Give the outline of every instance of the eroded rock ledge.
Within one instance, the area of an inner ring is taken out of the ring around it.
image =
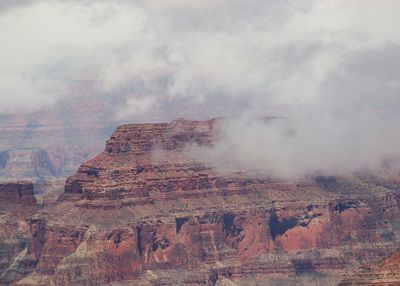
[[[23,181],[18,181],[14,182],[0,182],[0,201],[4,204],[8,204],[12,203],[32,205],[37,203],[34,195],[33,186],[33,182]]]
[[[218,139],[220,119],[207,121],[188,121],[179,119],[170,123],[127,125],[119,127],[107,142],[104,152],[81,166],[76,174],[68,178],[64,193],[57,202],[41,209],[29,222],[29,236],[25,252],[36,263],[33,271],[15,285],[131,285],[225,285],[256,285],[256,282],[310,284],[308,278],[326,285],[339,283],[342,274],[350,267],[388,255],[396,249],[398,230],[395,226],[399,217],[400,184],[370,176],[324,177],[310,178],[295,182],[272,180],[266,176],[251,176],[248,172],[222,173],[204,164],[187,158],[184,151],[187,144],[210,146]]]

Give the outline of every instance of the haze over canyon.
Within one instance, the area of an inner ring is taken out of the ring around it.
[[[196,1],[174,0],[3,0],[0,4],[0,245],[0,285],[399,285],[400,191],[400,86],[398,76],[400,72],[400,2],[395,0],[282,0],[212,0]]]

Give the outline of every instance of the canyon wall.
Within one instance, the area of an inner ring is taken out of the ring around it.
[[[210,147],[220,136],[219,119],[207,121],[188,121],[179,119],[169,123],[124,125],[118,128],[107,142],[104,152],[80,166],[76,174],[68,178],[64,193],[54,202],[42,207],[28,219],[23,252],[19,256],[19,261],[30,261],[31,268],[21,267],[23,275],[15,276],[12,282],[16,285],[337,285],[349,271],[364,263],[372,263],[393,253],[398,246],[400,185],[396,180],[363,174],[335,177],[320,177],[291,181],[275,180],[264,175],[246,171],[222,172],[190,157],[185,150],[189,143]]]
[[[91,156],[98,151],[97,147],[90,148],[76,147],[50,147],[46,149],[13,149],[0,152],[0,180],[21,179],[44,180],[49,179],[66,177],[72,173],[75,172],[80,163]]]
[[[20,182],[14,182],[0,183],[0,285],[8,285],[12,282],[20,279],[34,271],[36,264],[36,260],[28,256],[27,252],[29,232],[29,218],[39,210],[34,194],[32,182],[18,181]]]
[[[112,131],[122,123],[115,119],[115,109],[123,99],[114,97],[110,100],[95,89],[96,83],[90,78],[83,78],[71,80],[68,90],[69,96],[60,99],[54,105],[37,112],[17,112],[6,114],[0,114],[0,180],[19,179],[27,179],[35,181],[66,177],[76,172],[79,165],[93,157],[102,150],[104,142]]]

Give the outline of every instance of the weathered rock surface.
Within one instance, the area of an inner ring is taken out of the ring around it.
[[[2,204],[7,204],[12,203],[21,204],[32,205],[36,204],[36,200],[34,196],[33,188],[33,184],[30,182],[21,181],[17,182],[0,183],[0,200]]]
[[[362,285],[387,286],[400,285],[400,251],[398,251],[388,258],[376,263],[364,265],[358,270],[348,273],[340,284],[341,286],[349,285]]]
[[[32,259],[26,255],[29,231],[29,225],[28,220],[38,209],[33,191],[33,183],[21,181],[19,182],[0,183],[0,285],[8,285],[9,283],[20,279],[33,271],[36,265],[36,260]]]
[[[35,270],[22,279],[14,279],[15,285],[281,285],[337,285],[347,269],[390,255],[398,244],[398,229],[400,189],[398,182],[365,175],[342,177],[323,177],[304,179],[300,181],[276,181],[260,175],[255,176],[245,171],[228,173],[223,173],[188,157],[184,149],[187,144],[211,145],[221,135],[218,128],[220,120],[200,121],[177,120],[170,123],[127,125],[119,127],[107,142],[104,152],[81,166],[76,174],[68,178],[63,195],[55,202],[43,207],[29,222],[29,236],[24,255],[34,262]]]

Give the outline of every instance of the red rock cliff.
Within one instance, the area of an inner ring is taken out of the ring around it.
[[[338,283],[345,270],[359,263],[388,255],[396,248],[398,230],[393,226],[399,215],[398,203],[400,196],[398,184],[366,176],[322,177],[293,182],[275,181],[262,176],[255,177],[243,172],[223,174],[204,164],[188,159],[183,151],[187,144],[212,145],[219,135],[219,120],[203,121],[176,120],[171,123],[128,125],[120,126],[107,142],[104,152],[81,166],[76,174],[68,178],[64,193],[55,204],[43,208],[30,222],[30,238],[25,253],[36,261],[35,271],[16,284],[21,285],[98,285],[110,283],[117,285],[130,281],[135,285],[225,285],[250,285],[267,281],[274,283],[290,283],[309,285],[309,277],[325,285]]]

